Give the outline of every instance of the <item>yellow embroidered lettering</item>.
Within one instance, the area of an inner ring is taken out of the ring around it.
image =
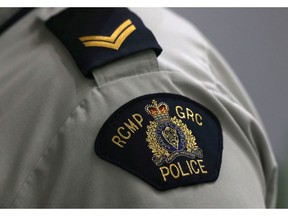
[[[172,163],[171,165],[170,163],[170,167],[169,165],[171,175],[176,179],[180,177],[180,172],[177,166],[178,165],[176,165]],[[173,172],[173,168],[174,166],[174,170]]]
[[[169,174],[169,169],[165,166],[159,168],[161,172],[163,179],[165,182],[167,181],[166,176],[170,175]],[[165,169],[165,173],[164,171]]]
[[[188,120],[191,118],[192,122],[194,122],[194,114],[192,110],[188,108],[186,108],[187,121]]]
[[[142,124],[141,123],[143,122],[143,118],[140,114],[136,113],[132,115],[133,119],[137,122],[140,127],[142,127]]]
[[[128,120],[129,124],[124,122],[124,125],[133,133],[139,129],[129,118]]]
[[[112,141],[113,143],[122,148],[125,147],[121,144],[126,144],[126,142],[122,140],[121,139],[120,137],[115,135],[114,137],[113,135]]]
[[[183,108],[180,106],[176,106],[175,109],[176,113],[178,116],[178,117],[182,119],[185,118],[185,113],[183,112]]]
[[[182,164],[179,162],[177,162],[177,164],[172,163],[168,166],[170,167],[164,166],[160,167],[159,169],[163,178],[164,182],[166,182],[170,175],[170,179],[177,179],[181,177],[187,177],[195,175],[203,174],[207,174],[208,173],[205,169],[205,167],[203,163],[203,160],[192,160],[188,161],[186,160],[184,164]],[[189,170],[189,172],[187,171],[185,172],[184,170]]]
[[[202,116],[200,114],[196,113],[195,116],[196,123],[200,126],[202,126]]]
[[[199,174],[200,172],[200,171],[197,167],[197,170],[195,170],[195,168],[193,164],[198,165],[196,161],[194,160],[190,160],[190,166],[193,171],[195,174]]]
[[[188,173],[184,173],[181,165],[178,161],[177,163],[182,176],[184,177],[185,176],[191,175]]]
[[[126,144],[126,140],[127,142],[132,136],[131,131],[133,134],[137,131],[142,127],[143,118],[140,114],[136,113],[134,114],[133,114],[131,119],[128,118],[126,122],[123,122],[123,125],[117,128],[117,134],[112,137],[111,141],[118,146],[122,148],[125,146],[122,144]],[[133,120],[131,120],[132,118]],[[134,120],[134,122],[132,121]]]
[[[193,174],[192,170],[190,166],[189,161],[185,160],[187,161],[185,161],[191,175]]]
[[[175,109],[176,113],[179,118],[184,119],[191,120],[191,121],[196,123],[197,125],[202,126],[203,124],[202,120],[202,116],[198,113],[194,113],[193,110],[189,109],[190,108],[185,108],[185,109],[178,105],[178,106],[175,107]]]
[[[126,129],[123,127],[119,127],[117,130],[118,133],[122,138],[127,140],[128,139],[131,137],[131,133],[128,131],[126,136],[122,134],[121,129],[122,131]]]
[[[203,160],[197,160],[198,164],[200,169],[203,174],[207,174],[208,173],[206,170],[202,169],[206,167],[202,164],[203,162]]]

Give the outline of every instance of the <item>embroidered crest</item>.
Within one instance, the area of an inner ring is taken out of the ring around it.
[[[147,127],[147,136],[146,140],[149,144],[148,145],[149,149],[151,149],[153,154],[152,161],[158,166],[162,165],[164,161],[167,163],[171,163],[176,157],[180,156],[184,156],[193,159],[196,157],[201,158],[203,157],[202,149],[197,146],[196,139],[191,130],[188,129],[186,124],[185,124],[179,119],[175,115],[172,119],[169,115],[169,107],[166,103],[162,102],[158,104],[156,100],[152,100],[152,105],[146,105],[145,109],[147,113],[153,117],[156,121],[150,121],[150,123]]]
[[[146,95],[136,98],[122,106],[109,117],[101,129],[95,142],[95,151],[98,156],[130,172],[144,180],[159,190],[167,190],[172,188],[216,181],[219,175],[222,156],[222,150],[223,146],[221,125],[215,115],[200,104],[186,97],[179,95],[164,93]]]

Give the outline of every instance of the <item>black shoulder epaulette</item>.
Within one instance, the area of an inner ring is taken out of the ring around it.
[[[73,8],[71,9],[67,9],[49,19],[46,23],[47,27],[55,34],[71,53],[79,68],[85,77],[91,77],[91,71],[96,68],[108,63],[143,50],[153,49],[158,57],[162,50],[151,31],[147,28],[145,26],[139,17],[126,8]]]

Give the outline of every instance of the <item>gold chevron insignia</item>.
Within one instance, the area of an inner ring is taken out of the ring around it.
[[[133,22],[129,19],[128,19],[122,23],[112,34],[111,36],[99,36],[101,35],[83,36],[78,39],[83,43],[85,47],[103,47],[118,50],[122,44],[131,33],[136,30],[136,27],[131,23]]]

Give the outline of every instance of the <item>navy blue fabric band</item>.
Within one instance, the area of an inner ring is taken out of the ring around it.
[[[96,68],[126,56],[148,49],[153,49],[158,56],[162,50],[151,31],[146,27],[138,16],[126,8],[73,8],[71,9],[67,9],[53,17],[50,18],[46,23],[47,27],[51,30],[66,47],[68,49],[84,76],[91,77],[91,71]]]

